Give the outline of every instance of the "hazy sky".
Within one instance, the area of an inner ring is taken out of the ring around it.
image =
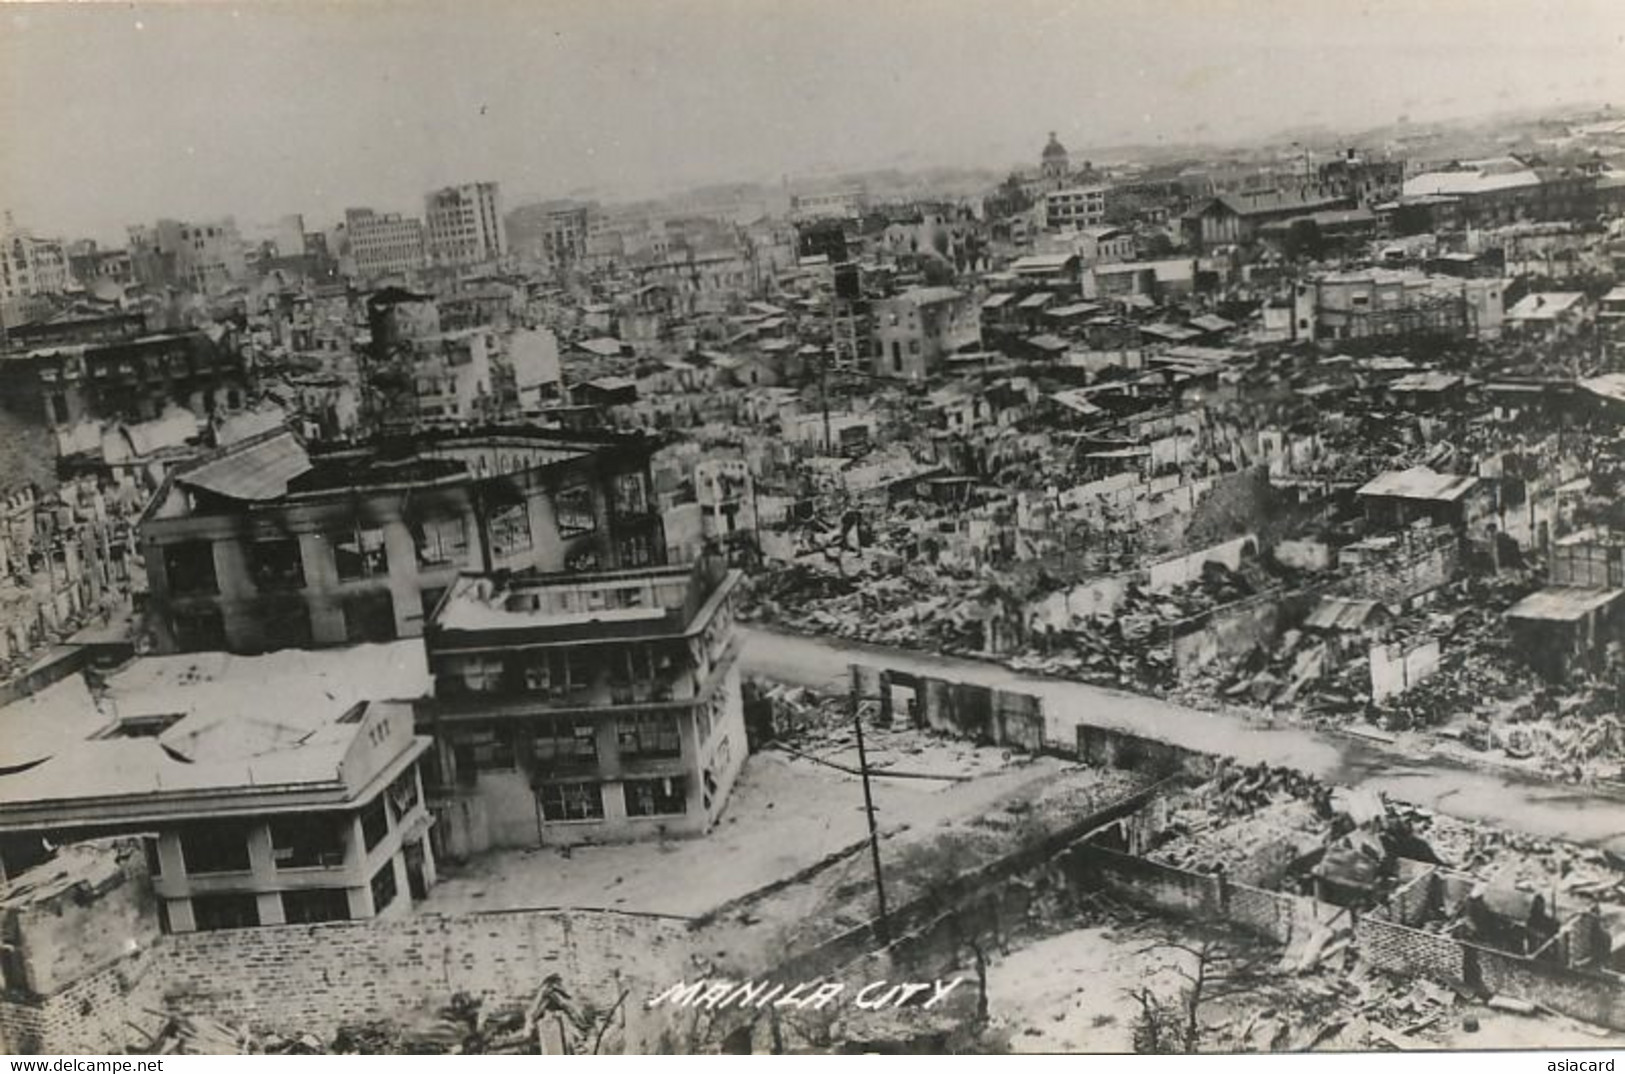
[[[40,232],[118,238],[127,222],[234,213],[247,230],[288,212],[305,212],[308,226],[327,226],[348,204],[421,213],[423,191],[448,182],[497,178],[508,200],[592,188],[609,197],[638,195],[690,181],[758,179],[872,165],[980,164],[999,167],[1034,158],[1051,128],[1082,158],[1091,146],[1130,141],[1248,138],[1306,122],[1353,126],[1577,100],[1625,100],[1625,0],[852,0],[449,0],[435,4],[346,2],[5,5],[0,20],[0,202]]]

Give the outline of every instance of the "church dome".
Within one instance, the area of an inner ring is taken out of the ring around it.
[[[1066,158],[1068,153],[1064,146],[1057,139],[1056,132],[1050,131],[1049,140],[1042,153],[1042,159],[1046,161]]]

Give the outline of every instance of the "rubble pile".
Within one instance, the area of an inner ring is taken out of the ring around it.
[[[452,1054],[553,1054],[597,1050],[602,1044],[604,1019],[576,1005],[556,974],[548,976],[528,1004],[487,1004],[484,999],[459,991],[441,1008],[409,1022],[378,1020],[343,1025],[328,1043],[311,1034],[260,1033],[202,1016],[147,1009],[142,1020],[129,1022],[126,1050],[133,1054],[255,1054],[286,1055],[351,1054],[439,1055]]]
[[[1314,846],[1324,842],[1334,807],[1332,789],[1318,780],[1289,769],[1258,765],[1248,767],[1227,766],[1214,777],[1173,801],[1156,847],[1149,856],[1154,860],[1203,873],[1245,873],[1262,860],[1278,853],[1282,847]]]
[[[1403,822],[1420,838],[1424,838],[1439,860],[1455,871],[1477,875],[1494,875],[1498,881],[1523,890],[1598,899],[1625,899],[1625,861],[1603,850],[1511,832],[1406,805],[1389,804],[1390,814]]]
[[[1168,832],[1170,839],[1155,849],[1149,856],[1152,860],[1197,872],[1235,874],[1275,845],[1301,840],[1318,843],[1325,825],[1310,803],[1286,797],[1265,806],[1248,816],[1226,820],[1215,816],[1202,802],[1186,802],[1170,814]]]
[[[961,651],[979,651],[983,647],[978,582],[918,566],[903,568],[870,567],[860,574],[843,575],[801,563],[760,575],[741,598],[740,613],[744,619],[763,621],[805,632],[882,644]]]

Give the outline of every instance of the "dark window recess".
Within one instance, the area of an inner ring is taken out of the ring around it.
[[[158,921],[161,934],[167,935],[173,932],[170,916],[169,900],[164,898],[156,899]]]
[[[682,776],[647,780],[630,780],[623,783],[626,812],[629,817],[653,816],[682,814],[686,812],[686,781]]]
[[[159,851],[159,844],[157,838],[147,838],[142,841],[150,876],[157,878],[162,876],[161,857]]]
[[[383,531],[377,528],[360,528],[353,532],[347,532],[336,538],[334,545],[335,563],[340,581],[350,581],[388,574],[388,563]]]
[[[393,641],[397,636],[393,599],[388,591],[358,595],[345,600],[343,606],[346,640],[352,643]]]
[[[419,803],[418,784],[415,767],[409,767],[390,784],[386,794],[394,818],[398,821],[407,816]]]
[[[551,783],[540,785],[538,796],[545,819],[551,821],[573,821],[602,819],[604,814],[601,787],[599,783]]]
[[[163,550],[164,565],[170,593],[176,595],[214,594],[219,592],[214,559],[212,541],[191,541],[166,546]]]
[[[577,764],[595,764],[598,758],[595,725],[589,720],[579,720],[567,717],[543,717],[533,724],[533,757],[539,767],[553,767]]]
[[[563,536],[572,536],[592,532],[596,527],[596,516],[594,510],[591,490],[584,486],[562,490],[556,497],[556,511],[558,531]]]
[[[345,921],[350,919],[348,896],[346,890],[341,888],[318,888],[283,892],[281,896],[285,921],[289,924],[311,924],[333,921]]]
[[[579,653],[571,650],[536,653],[523,659],[521,669],[526,689],[551,698],[563,698],[590,688],[592,684],[592,670]]]
[[[426,621],[430,619],[441,599],[444,595],[447,587],[433,587],[422,590],[420,596],[423,619]]]
[[[348,819],[341,813],[309,813],[274,819],[270,824],[273,859],[278,869],[285,869],[341,866],[345,859],[345,831]]]
[[[490,512],[488,524],[492,558],[500,558],[530,550],[533,542],[528,510],[524,503],[513,503],[496,507]]]
[[[28,963],[21,946],[20,928],[13,921],[0,932],[0,988],[7,992],[22,993],[31,993],[28,971]]]
[[[380,795],[360,811],[360,817],[365,849],[370,853],[387,835],[389,828],[384,796]]]
[[[213,607],[175,611],[172,616],[172,626],[177,648],[183,652],[216,651],[226,648],[226,635],[221,610]]]
[[[315,641],[309,610],[302,600],[291,603],[280,603],[263,607],[260,621],[266,650],[277,650],[295,648],[310,648]]]
[[[653,545],[648,535],[640,534],[621,538],[617,543],[618,567],[625,568],[643,567],[654,564]]]
[[[192,902],[194,921],[198,931],[210,931],[254,927],[260,924],[257,896],[250,894],[219,894],[193,897]]]
[[[453,743],[458,770],[464,781],[472,780],[474,773],[481,771],[512,771],[515,766],[514,736],[512,727],[500,725],[489,725],[482,727],[473,727],[460,735]]]
[[[614,480],[614,504],[616,513],[625,516],[635,516],[647,514],[650,509],[644,479],[642,473],[618,474]]]
[[[425,519],[411,526],[419,566],[426,566],[446,564],[466,565],[468,542],[465,521],[461,516],[455,517]]]
[[[372,879],[370,885],[373,901],[374,914],[380,913],[394,901],[398,890],[393,859],[387,861]]]
[[[262,591],[286,591],[304,587],[305,581],[300,545],[297,537],[253,541],[249,546],[249,566],[256,587]]]
[[[618,741],[620,757],[624,760],[671,758],[681,756],[681,738],[675,715],[658,713],[623,717],[618,722]]]
[[[198,874],[232,872],[248,872],[251,868],[248,845],[248,833],[246,827],[223,821],[193,825],[180,830],[180,841],[187,874]]]

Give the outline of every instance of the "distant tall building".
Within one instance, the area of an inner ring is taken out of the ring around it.
[[[538,261],[551,270],[558,270],[585,259],[596,206],[568,201],[556,201],[518,207],[505,220],[508,247],[518,255]]]
[[[407,273],[423,268],[427,259],[423,223],[415,218],[405,218],[396,213],[379,214],[368,208],[351,208],[345,212],[345,232],[356,275],[364,277]]]
[[[155,226],[137,225],[129,227],[129,251],[133,273],[139,282],[156,286],[169,285],[187,287],[200,291],[216,291],[247,276],[247,260],[244,244],[233,217],[227,217],[211,222],[194,223],[161,219]]]
[[[0,221],[0,299],[8,300],[60,293],[68,288],[70,278],[67,255],[62,240],[40,238],[14,224],[11,214],[7,213]]]
[[[500,258],[508,251],[502,214],[499,185],[494,182],[479,182],[440,189],[427,195],[425,212],[428,256],[433,265],[473,265]]]
[[[278,258],[291,258],[303,256],[306,252],[304,222],[301,214],[288,214],[278,220],[273,233],[273,239]]]

